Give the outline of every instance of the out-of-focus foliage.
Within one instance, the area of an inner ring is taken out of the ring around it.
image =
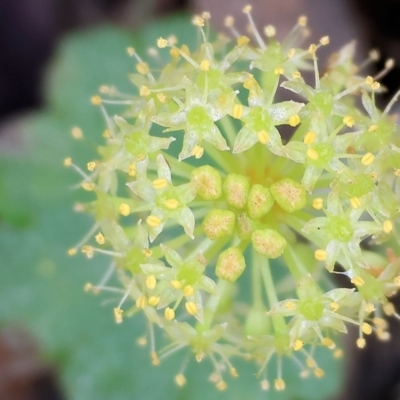
[[[241,376],[228,382],[228,389],[220,394],[206,379],[211,370],[206,360],[199,365],[190,364],[185,374],[189,383],[183,388],[177,388],[172,378],[178,370],[186,353],[179,353],[163,362],[158,368],[150,364],[148,349],[138,346],[135,341],[146,329],[143,318],[125,319],[123,324],[116,325],[111,311],[118,299],[107,293],[96,296],[83,292],[84,284],[89,281],[94,282],[101,277],[107,267],[107,260],[97,256],[89,262],[83,256],[67,257],[66,252],[92,225],[90,218],[73,212],[73,204],[85,196],[79,191],[70,190],[77,178],[61,164],[65,157],[71,156],[77,164],[84,165],[95,152],[95,147],[100,141],[104,125],[98,109],[92,106],[89,100],[102,84],[113,85],[123,92],[133,93],[127,76],[134,70],[134,63],[124,50],[131,45],[146,59],[146,48],[155,45],[156,37],[172,34],[187,41],[194,31],[189,27],[188,18],[176,18],[156,23],[138,33],[131,33],[110,27],[74,34],[62,44],[50,68],[46,88],[47,106],[42,112],[29,118],[24,124],[23,145],[17,149],[0,152],[0,324],[24,324],[39,338],[48,357],[59,364],[63,383],[69,399],[75,400],[176,399],[202,399],[257,400],[267,397],[271,399],[327,399],[339,386],[341,362],[332,359],[328,351],[322,351],[318,359],[326,374],[324,378],[300,378],[295,363],[284,364],[286,391],[280,394],[272,390],[268,395],[261,391],[253,370],[249,370],[243,365],[238,365]],[[84,132],[83,142],[72,139],[70,133],[73,126],[79,126]]]

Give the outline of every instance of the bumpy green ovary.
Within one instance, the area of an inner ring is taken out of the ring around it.
[[[221,71],[213,69],[209,69],[208,71],[203,71],[199,72],[197,79],[197,83],[200,88],[205,89],[212,90],[217,89],[220,85],[221,84],[220,80],[223,75]]]
[[[355,197],[359,198],[364,195],[371,192],[375,188],[374,182],[370,176],[362,174],[357,174],[351,179],[345,182],[343,181],[339,181],[338,184],[340,195],[345,198],[350,198]]]
[[[306,319],[312,321],[317,321],[323,316],[324,306],[321,301],[317,300],[309,299],[306,300],[300,301],[298,305],[298,308],[301,314],[303,314]]]
[[[187,117],[186,115],[188,125],[195,126],[200,129],[205,128],[203,129],[207,129],[212,121],[208,113],[204,108],[205,107],[197,106],[193,106],[187,113]]]
[[[333,108],[334,102],[332,94],[320,91],[315,93],[310,100],[309,106],[308,107],[323,114],[325,116],[329,116],[331,113]]]
[[[349,220],[344,217],[330,216],[328,218],[327,229],[330,235],[335,239],[341,242],[348,242],[353,238],[354,230],[349,221]]]
[[[312,165],[319,168],[326,168],[334,155],[335,155],[335,151],[331,145],[323,143],[319,143],[311,145],[307,153],[307,164]]]

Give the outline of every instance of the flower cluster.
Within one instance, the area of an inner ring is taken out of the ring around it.
[[[389,299],[400,287],[399,235],[400,173],[400,140],[395,119],[389,114],[394,100],[382,112],[376,108],[375,95],[383,89],[373,76],[361,77],[353,60],[354,44],[347,45],[330,59],[322,77],[317,64],[318,47],[329,44],[329,37],[322,37],[319,43],[300,48],[307,36],[307,19],[302,16],[284,42],[276,41],[274,26],[266,26],[261,33],[255,28],[248,5],[243,11],[248,17],[253,38],[239,35],[230,16],[225,21],[235,37],[233,41],[221,36],[214,41],[209,40],[207,27],[210,16],[206,13],[193,19],[202,39],[198,49],[193,51],[173,37],[159,39],[151,54],[169,52],[170,62],[153,70],[131,47],[127,53],[136,59],[136,72],[130,77],[138,94],[122,98],[110,88],[102,86],[91,102],[102,111],[106,121],[105,141],[96,160],[88,160],[86,173],[67,158],[64,165],[74,167],[82,176],[81,188],[93,192],[93,201],[76,207],[94,214],[95,225],[81,242],[68,251],[71,256],[80,250],[90,258],[97,252],[111,256],[111,268],[99,284],[87,284],[86,289],[94,292],[110,290],[121,294],[121,301],[113,308],[116,322],[121,323],[124,317],[142,311],[147,318],[152,362],[157,366],[165,356],[186,348],[198,360],[209,359],[214,369],[210,377],[220,391],[226,388],[225,373],[237,377],[234,360],[241,357],[257,364],[262,389],[269,388],[266,365],[276,357],[278,368],[273,380],[276,391],[286,388],[281,369],[281,357],[292,357],[299,361],[302,375],[312,374],[321,378],[324,373],[313,357],[315,347],[326,347],[341,356],[335,342],[336,334],[346,332],[349,324],[359,327],[358,348],[366,346],[365,336],[374,332],[383,340],[390,338],[383,315],[398,315]],[[170,343],[160,349],[154,343],[154,327],[163,331]],[[343,274],[348,280],[347,288],[335,287],[334,274]],[[110,108],[125,105],[123,116],[110,116]],[[107,286],[108,279],[115,273],[121,284],[120,288]],[[185,385],[184,365],[175,378],[177,385]],[[312,83],[305,81],[301,72],[309,71]],[[82,136],[77,127],[73,132],[75,137]]]

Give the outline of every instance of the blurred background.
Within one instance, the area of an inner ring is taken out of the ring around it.
[[[66,183],[74,182],[63,172],[51,169],[71,152],[77,151],[66,134],[76,124],[94,132],[87,134],[95,136],[98,125],[90,119],[101,119],[89,107],[87,100],[101,83],[117,85],[115,74],[124,86],[127,74],[133,67],[124,55],[125,48],[135,40],[145,48],[160,34],[154,27],[168,17],[165,27],[188,32],[191,12],[211,11],[213,28],[223,29],[223,19],[228,14],[235,16],[239,28],[245,31],[246,22],[241,10],[247,2],[237,0],[0,0],[0,192],[0,400],[109,399],[202,399],[202,383],[180,392],[161,374],[157,375],[158,388],[140,366],[148,363],[145,352],[138,350],[134,342],[140,331],[140,321],[117,330],[96,299],[82,293],[83,284],[98,272],[99,265],[87,267],[85,260],[66,260],[65,251],[91,222],[68,214],[75,197],[65,192]],[[381,68],[386,58],[394,58],[400,64],[400,0],[252,0],[253,16],[258,25],[274,24],[280,37],[284,37],[300,15],[308,15],[313,40],[329,34],[332,43],[320,53],[321,66],[328,55],[353,39],[357,40],[357,60],[364,59],[369,49],[378,48],[384,60],[370,66],[372,75]],[[340,372],[336,366],[325,391],[315,393],[313,381],[308,384],[311,389],[288,391],[277,399],[361,399],[394,400],[400,398],[400,332],[398,324],[392,321],[393,339],[388,345],[372,341],[363,352],[347,347],[346,368]],[[400,69],[396,67],[383,79],[387,88],[386,99],[400,87]],[[228,395],[229,399],[262,399],[264,395],[246,392],[246,397]],[[222,398],[212,387],[208,398]],[[121,348],[121,343],[131,343],[129,348]],[[82,65],[82,71],[76,72],[77,65]]]

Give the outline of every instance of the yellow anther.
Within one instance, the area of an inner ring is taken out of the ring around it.
[[[296,51],[296,50],[295,48],[291,48],[288,53],[287,56],[289,59],[291,58],[295,55]]]
[[[180,54],[179,49],[178,49],[174,47],[175,48],[171,48],[170,50],[170,54],[173,58],[177,58],[176,59],[180,57]]]
[[[276,28],[272,25],[267,25],[266,27],[265,25],[264,31],[265,35],[270,38],[275,36],[276,34]]]
[[[393,230],[393,224],[391,220],[385,220],[383,223],[383,231],[387,234],[391,233]]]
[[[82,253],[86,254],[87,258],[92,258],[94,254],[94,250],[92,246],[84,245],[86,246],[83,246],[81,250],[82,252]]]
[[[233,107],[232,112],[232,116],[237,119],[239,119],[241,118],[243,114],[244,108],[242,104],[235,104]]]
[[[164,39],[166,38],[159,37],[157,40],[157,47],[162,48],[164,48],[168,46],[168,40]]]
[[[315,198],[312,203],[312,207],[317,210],[321,210],[322,209],[324,204],[324,200],[323,199],[319,197],[320,198]]]
[[[184,54],[189,56],[190,55],[190,51],[189,47],[185,44],[183,44],[180,49],[183,54],[184,52]]]
[[[203,156],[204,152],[204,148],[198,145],[197,145],[192,149],[191,154],[193,156],[197,159],[199,159]]]
[[[96,242],[101,245],[105,243],[105,238],[104,236],[100,231],[95,237]]]
[[[343,118],[343,122],[346,126],[350,127],[354,127],[353,126],[355,122],[354,117],[350,116],[346,116]]]
[[[235,378],[239,376],[237,371],[236,368],[232,367],[230,367],[229,372],[231,376]]]
[[[308,51],[313,55],[315,55],[317,48],[318,47],[314,44],[311,44],[309,47]]]
[[[343,350],[341,349],[336,349],[334,353],[333,354],[334,358],[339,359],[343,357]]]
[[[189,297],[193,295],[194,291],[194,290],[193,286],[189,285],[186,285],[183,289],[183,293],[185,297]]]
[[[269,383],[267,379],[263,379],[260,383],[261,389],[264,391],[268,391],[270,387]]]
[[[126,50],[128,55],[132,57],[132,55],[133,57],[135,53],[135,49],[132,47],[128,47]]]
[[[158,216],[152,215],[151,215],[146,218],[146,222],[150,227],[155,228],[161,225],[161,220]]]
[[[247,45],[250,41],[249,37],[242,35],[243,36],[239,36],[236,40],[237,44],[239,47],[243,47]]]
[[[310,131],[306,133],[303,140],[305,144],[309,145],[313,143],[316,139],[317,135],[316,132],[312,131]]]
[[[385,313],[387,316],[391,316],[395,314],[395,308],[393,304],[394,303],[388,302],[383,306],[383,309]]]
[[[130,207],[129,205],[125,203],[121,203],[119,207],[119,211],[121,215],[125,216],[129,216],[131,211]]]
[[[301,72],[297,71],[296,71],[292,73],[292,77],[293,79],[297,79],[301,78]]]
[[[257,134],[258,141],[263,144],[269,143],[268,142],[270,138],[268,132],[267,132],[264,130],[260,131]]]
[[[298,351],[303,348],[304,344],[304,342],[302,340],[298,339],[297,338],[293,345],[293,349],[296,351]]]
[[[356,209],[360,207],[361,206],[361,202],[359,198],[357,197],[352,197],[350,200],[350,204],[353,209]]]
[[[198,311],[198,309],[195,303],[193,302],[186,302],[185,305],[185,307],[187,311],[190,315],[196,315]]]
[[[200,16],[194,16],[193,20],[192,21],[192,22],[195,26],[204,27],[205,23],[204,18],[203,18]]]
[[[177,209],[179,205],[179,201],[175,199],[167,199],[164,203],[165,207],[166,207],[171,210],[173,210]]]
[[[85,284],[84,289],[85,292],[91,291],[93,288],[93,284],[89,282]]]
[[[162,93],[158,93],[157,95],[157,99],[162,103],[164,103],[166,100],[166,95],[165,95]]]
[[[301,121],[300,116],[297,114],[295,114],[289,117],[289,121],[288,121],[290,126],[294,127],[298,125]]]
[[[251,12],[252,8],[252,6],[251,5],[247,5],[242,9],[243,13],[248,14]]]
[[[118,324],[122,323],[123,319],[122,317],[123,311],[123,310],[118,307],[113,309],[114,313],[115,322]]]
[[[183,374],[179,374],[175,376],[175,382],[179,387],[183,387],[186,383],[186,379],[184,375]]]
[[[148,289],[155,289],[157,282],[156,277],[153,275],[149,275],[146,279],[146,285]]]
[[[234,24],[234,20],[233,16],[229,15],[225,17],[224,22],[224,26],[227,27],[232,27]]]
[[[151,93],[150,89],[145,85],[142,85],[140,88],[139,92],[140,96],[145,97],[149,96]]]
[[[138,297],[136,301],[136,307],[140,309],[144,309],[146,307],[147,303],[147,298],[143,295],[139,297]]]
[[[68,249],[67,253],[69,256],[73,256],[77,254],[77,249],[75,248],[72,248]]]
[[[308,18],[305,16],[300,16],[298,19],[298,25],[302,26],[300,27],[305,27],[307,26],[307,22]]]
[[[253,76],[252,76],[248,78],[243,82],[243,87],[246,89],[250,90],[257,86],[257,82]]]
[[[381,330],[378,330],[376,333],[377,336],[379,340],[383,341],[387,341],[390,340],[391,336],[389,332]]]
[[[147,248],[148,249],[144,249],[142,250],[142,254],[143,254],[147,257],[148,257],[152,256],[153,252],[153,251]]]
[[[321,378],[323,377],[325,373],[324,372],[321,368],[317,368],[315,369],[314,370],[314,374],[317,378]]]
[[[364,155],[361,160],[361,163],[366,166],[367,166],[371,165],[374,161],[375,157],[372,153],[369,152],[365,154]]]
[[[109,129],[105,129],[102,135],[104,138],[109,139],[111,136]]]
[[[396,286],[400,287],[400,276],[396,276],[393,280],[393,282]]]
[[[322,344],[328,348],[328,349],[333,350],[336,346],[336,345],[332,339],[327,337],[326,337],[322,340]]]
[[[70,167],[72,164],[72,160],[69,156],[68,158],[65,158],[63,162],[63,165],[66,167]]]
[[[153,307],[156,307],[158,304],[160,300],[160,297],[156,296],[150,296],[148,300],[148,304]]]
[[[226,390],[227,387],[227,383],[225,381],[221,380],[220,381],[216,383],[216,388],[220,391],[222,391]]]
[[[366,340],[363,338],[358,338],[356,342],[357,347],[361,349],[363,349],[364,348],[366,344]]]
[[[373,303],[368,303],[366,304],[364,309],[366,313],[370,313],[374,311],[375,311],[376,308],[375,307]]]
[[[82,139],[83,135],[83,134],[82,130],[78,127],[74,127],[71,131],[71,134],[74,139]]]
[[[139,346],[143,347],[147,345],[147,341],[146,337],[139,337],[136,342]]]
[[[357,286],[363,286],[365,282],[363,278],[359,276],[355,276],[355,277],[351,279],[351,283],[352,283]]]
[[[89,162],[87,164],[87,169],[91,172],[93,172],[96,166],[96,163],[93,161]]]
[[[306,153],[307,157],[314,161],[319,159],[319,155],[317,151],[312,148],[308,148]]]
[[[375,83],[374,81],[371,85],[371,88],[374,90],[378,90],[380,87],[380,83],[375,81]]]
[[[207,20],[211,18],[211,16],[210,12],[206,11],[203,11],[201,15],[203,19]]]
[[[373,172],[375,171],[372,172],[368,175],[374,180],[375,180],[379,177],[378,176],[377,172]]]
[[[145,75],[149,73],[149,67],[147,63],[143,62],[140,62],[136,64],[136,68],[139,73],[140,74]]]
[[[324,46],[329,44],[330,43],[330,39],[329,36],[325,36],[320,39],[320,44]]]
[[[146,159],[146,155],[144,154],[141,154],[137,155],[137,160],[140,161],[144,161]]]
[[[95,186],[94,187],[94,183],[90,182],[83,182],[81,185],[82,188],[87,191],[93,191]]]
[[[200,69],[203,71],[209,71],[211,63],[210,64],[210,60],[205,59],[200,62]]]
[[[172,321],[175,317],[175,312],[172,308],[168,307],[167,307],[164,312],[165,318],[170,321]]]
[[[136,174],[136,165],[135,163],[131,163],[128,168],[128,175],[134,177]]]
[[[164,178],[158,178],[154,180],[153,179],[152,185],[154,189],[159,190],[166,188],[168,185],[168,181]]]
[[[283,75],[284,73],[285,72],[283,67],[276,67],[274,70],[274,74],[277,75]]]
[[[372,85],[374,81],[373,78],[374,77],[368,76],[365,78],[365,83],[368,85]]]
[[[306,365],[310,368],[316,368],[317,366],[316,362],[312,357],[308,357],[306,360]]]
[[[171,280],[170,284],[176,289],[178,290],[182,288],[182,283],[178,280]]]
[[[155,351],[153,351],[150,353],[151,359],[151,361],[154,366],[156,366],[160,365],[160,361]]]
[[[296,308],[296,303],[293,301],[290,300],[286,301],[284,305],[287,310],[295,310]]]
[[[372,329],[371,325],[365,322],[364,322],[361,327],[363,333],[367,335],[370,335],[372,333]]]
[[[314,252],[314,256],[316,260],[321,261],[325,261],[327,259],[328,253],[323,249],[318,249]]]
[[[400,169],[396,169],[398,170],[395,170],[394,174],[399,177],[400,177]]]
[[[331,302],[330,305],[332,311],[335,312],[339,309],[339,304],[336,302]]]
[[[92,104],[97,106],[102,104],[102,100],[100,96],[96,95],[91,97],[91,102]]]
[[[378,129],[378,125],[372,125],[368,128],[368,132],[374,132]]]
[[[276,378],[274,382],[274,386],[277,391],[281,391],[285,390],[285,381],[281,378]]]
[[[386,329],[388,324],[387,325],[387,321],[385,319],[377,317],[375,317],[374,319],[373,317],[373,322],[377,328],[384,329]]]

